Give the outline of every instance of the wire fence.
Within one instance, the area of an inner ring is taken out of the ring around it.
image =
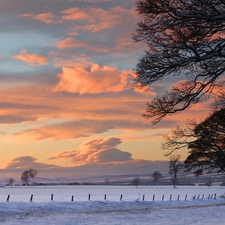
[[[157,196],[157,200],[155,194],[153,194],[147,201],[177,201],[194,200],[213,199],[217,199],[217,194],[210,194],[206,195],[204,194],[200,195],[188,196],[187,194],[184,196],[179,195],[181,194],[175,195],[170,194],[169,196],[163,195],[161,197]],[[137,198],[139,199],[133,199],[136,201],[146,201],[146,195],[144,194],[141,195]],[[104,201],[108,200],[108,198],[107,194],[105,194],[102,199],[98,199],[101,201],[104,200]],[[9,201],[14,198],[12,197],[14,196],[8,195],[6,199],[7,202],[11,202]],[[124,201],[124,196],[122,193],[119,197],[118,195],[118,200],[123,201]],[[54,194],[51,194],[49,197],[49,201],[54,201]],[[86,200],[91,201],[92,199],[92,195],[89,193]],[[34,194],[31,194],[29,200],[31,203],[34,199]],[[74,195],[72,195],[70,201],[76,201],[76,199]]]

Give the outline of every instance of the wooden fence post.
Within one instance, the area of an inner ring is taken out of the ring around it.
[[[170,200],[172,200],[172,193],[170,196]]]
[[[91,199],[91,195],[89,193],[88,198],[89,201]]]
[[[185,196],[185,201],[187,198],[187,193]]]
[[[31,203],[33,199],[33,194],[31,194],[30,201]]]
[[[104,200],[106,200],[106,195],[105,193]]]
[[[145,200],[145,194],[143,194],[142,202],[143,201]]]
[[[162,202],[164,199],[164,194],[162,197]]]
[[[177,200],[179,200],[180,196],[179,194]]]
[[[123,194],[121,194],[120,199],[121,200],[122,200]]]
[[[7,201],[9,201],[10,195],[7,196]]]
[[[155,195],[153,195],[153,202],[155,199]]]
[[[51,194],[51,201],[53,201],[53,194]]]
[[[74,201],[74,196],[72,196],[71,199],[71,201]]]

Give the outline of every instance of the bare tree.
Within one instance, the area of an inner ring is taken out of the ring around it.
[[[161,82],[162,79],[169,77],[167,81],[173,77],[177,77],[177,83],[172,86],[165,94],[153,98],[147,105],[146,111],[143,115],[155,124],[168,115],[182,111],[194,104],[211,97],[215,94],[219,87],[223,87],[224,82],[220,80],[221,75],[224,75],[225,69],[225,40],[224,36],[225,24],[225,0],[136,0],[136,8],[141,18],[135,33],[133,37],[135,42],[145,42],[147,45],[147,50],[136,66],[136,77],[135,79],[137,88],[148,87],[155,83]]]
[[[206,184],[208,187],[212,186],[212,181],[210,180],[209,179],[206,183]]]
[[[158,171],[154,171],[152,175],[153,178],[155,182],[155,185],[158,185],[159,184],[159,180],[162,176],[162,174]]]
[[[139,184],[140,186],[140,178],[137,176],[136,178],[135,176],[131,182],[132,185],[136,186],[136,189]]]
[[[38,172],[37,171],[33,169],[29,169],[29,170],[24,171],[21,176],[21,181],[27,186],[29,183],[31,179],[35,178],[35,176],[36,176]]]
[[[171,176],[172,174],[172,180],[174,188],[176,187],[178,179],[177,176],[182,167],[182,163],[178,160],[180,160],[180,155],[171,155],[170,157],[169,168],[169,172]]]
[[[106,179],[105,177],[105,183],[104,181],[105,185],[108,185],[110,181],[111,180],[107,177]]]
[[[13,186],[13,185],[15,182],[16,181],[12,178],[11,178],[9,179],[8,180],[8,184],[9,186]]]

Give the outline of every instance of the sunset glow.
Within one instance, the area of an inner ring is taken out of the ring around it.
[[[31,168],[36,169],[41,177],[60,176],[87,176],[105,174],[151,173],[155,170],[160,170],[160,165],[165,166],[164,162],[156,162],[168,160],[160,146],[163,141],[162,135],[169,132],[175,126],[184,124],[187,118],[205,118],[209,111],[208,103],[203,103],[183,113],[168,117],[160,123],[154,126],[147,120],[140,115],[145,112],[146,102],[158,93],[163,93],[175,80],[168,80],[154,86],[147,90],[134,88],[134,69],[138,60],[146,47],[142,44],[137,44],[132,41],[132,36],[140,19],[135,10],[134,0],[72,0],[25,0],[15,6],[15,0],[0,1],[1,28],[0,67],[1,82],[0,87],[0,133],[1,143],[0,176],[8,178],[19,177],[24,169]],[[184,150],[179,152],[184,160],[188,151]]]

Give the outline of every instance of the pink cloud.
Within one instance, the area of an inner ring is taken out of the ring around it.
[[[73,8],[72,8],[65,10],[61,11],[61,13],[63,16],[62,15],[62,20],[86,20],[90,19],[90,14],[89,14],[86,12],[82,11],[77,7]]]
[[[40,21],[47,24],[57,23],[61,23],[67,21],[82,21],[85,23],[82,25],[76,25],[69,33],[75,33],[80,30],[88,30],[94,33],[103,31],[107,29],[111,28],[118,24],[126,23],[126,18],[129,17],[133,19],[136,17],[132,11],[118,6],[116,7],[105,10],[102,8],[87,7],[83,9],[77,8],[79,7],[69,8],[61,11],[59,16],[57,16],[49,12],[48,13],[34,14],[29,13],[20,15],[20,17],[23,17],[31,19]]]
[[[7,124],[27,122],[35,124],[35,129],[30,129],[24,126],[20,131],[14,135],[9,137],[8,140],[13,140],[21,142],[24,141],[25,143],[43,140],[59,140],[79,137],[80,135],[84,136],[88,136],[92,134],[104,132],[110,129],[119,129],[133,131],[135,130],[146,129],[149,122],[140,117],[148,98],[134,93],[132,90],[128,91],[131,95],[126,92],[113,92],[98,94],[98,96],[82,95],[77,94],[69,95],[59,92],[52,92],[52,86],[42,83],[28,84],[18,83],[18,79],[14,80],[15,86],[8,88],[1,89],[0,96],[2,98],[0,105],[2,111],[0,119],[1,123]],[[49,124],[48,121],[54,118],[54,123]],[[43,123],[38,123],[43,120]],[[77,129],[73,130],[75,126]]]
[[[136,24],[137,20],[137,12],[134,13],[134,9],[126,9],[119,6],[105,10],[102,8],[90,8],[92,7],[80,8],[76,7],[63,10],[58,15],[54,15],[50,13],[45,13],[36,15],[30,14],[24,14],[20,16],[41,21],[45,23],[59,23],[74,22],[68,31],[67,34],[71,36],[79,36],[80,32],[84,31],[88,31],[92,33],[98,33],[106,31],[109,36],[107,39],[113,38],[112,43],[116,41],[113,47],[106,44],[104,38],[98,41],[102,43],[100,45],[92,42],[80,41],[73,39],[70,37],[64,39],[58,42],[55,46],[60,49],[67,48],[77,48],[83,47],[95,52],[101,52],[106,53],[111,52],[113,53],[118,51],[123,52],[126,50],[126,52],[132,52],[136,51],[136,48],[132,42],[131,34],[133,28]]]
[[[51,159],[69,158],[69,159],[75,163],[75,165],[82,165],[92,163],[98,163],[119,162],[132,160],[131,156],[132,156],[129,152],[125,152],[120,150],[115,147],[121,143],[121,142],[119,138],[106,138],[104,139],[100,139],[88,141],[80,145],[77,149],[70,151],[61,152],[52,157]]]
[[[157,94],[154,90],[154,88],[146,86],[144,87],[141,86],[141,84],[138,84],[134,86],[134,91],[147,96],[156,96]]]
[[[86,16],[87,21],[86,24],[82,25],[76,25],[72,30],[71,28],[70,34],[74,33],[73,32],[77,33],[77,31],[83,30],[87,30],[93,33],[101,32],[107,29],[112,28],[118,24],[123,24],[127,22],[126,18],[129,16],[130,17],[134,19],[135,18],[132,12],[132,11],[123,8],[119,6],[116,7],[108,9],[110,10],[105,10],[101,8],[87,8],[86,11],[82,11],[76,8],[67,10],[67,18],[71,20],[72,20],[73,17],[76,21],[77,17],[76,14],[79,12]],[[64,19],[66,19],[65,16]]]
[[[38,161],[36,158],[29,156],[23,156],[14,159],[7,163],[3,166],[4,169],[13,170],[24,170],[32,168],[37,169],[35,170],[42,169],[47,169],[58,168],[58,166],[54,165],[49,165],[39,162]]]
[[[44,126],[40,128],[24,130],[16,133],[8,137],[8,140],[14,140],[20,143],[27,143],[39,141],[48,141],[65,140],[83,137],[88,137],[92,135],[92,134],[101,133],[105,132],[111,129],[117,129],[129,132],[140,131],[138,130],[146,129],[149,127],[148,123],[134,122],[128,120],[128,116],[126,114],[126,120],[121,120],[113,119],[115,120],[110,119],[100,120],[96,118],[92,120],[73,120],[66,122],[48,126]],[[120,114],[120,119],[122,116]],[[85,114],[81,115],[82,116]]]
[[[60,41],[55,44],[56,48],[62,49],[73,48],[85,48],[94,52],[101,53],[106,53],[110,51],[111,50],[107,47],[100,46],[102,47],[95,46],[91,43],[86,41],[79,41],[74,38],[68,37],[70,38],[66,38]]]
[[[21,128],[16,133],[8,132],[1,137],[4,142],[15,143],[31,143],[43,141],[68,140],[83,137],[90,137],[94,134],[100,134],[111,130],[115,130],[125,132],[133,140],[132,134],[149,129],[163,133],[158,129],[167,129],[174,126],[181,125],[185,122],[186,118],[205,118],[209,112],[209,104],[205,103],[199,104],[185,112],[168,117],[160,123],[154,126],[150,125],[148,120],[144,119],[141,115],[145,109],[145,104],[149,99],[149,97],[137,94],[132,91],[128,91],[116,93],[103,93],[96,96],[91,96],[87,94],[81,95],[75,94],[55,93],[50,91],[52,87],[45,85],[40,86],[36,83],[35,85],[22,85],[7,89],[2,89],[0,93],[1,101],[0,105],[2,113],[0,120],[2,124],[16,124]],[[24,122],[27,125],[18,125]]]
[[[120,71],[116,68],[108,66],[101,66],[97,64],[93,63],[89,63],[88,65],[78,65],[71,68],[67,67],[63,67],[62,72],[59,76],[60,80],[59,82],[53,89],[54,92],[66,91],[66,92],[83,94],[88,93],[92,94],[108,92],[120,92],[124,90],[132,89],[133,83],[132,77],[133,73],[129,70]]]
[[[26,51],[28,50],[22,50],[21,49],[20,54],[12,56],[12,58],[28,63],[32,66],[41,65],[46,65],[48,63],[49,59],[47,57],[35,54],[30,54]]]
[[[73,38],[67,38],[55,44],[56,47],[61,49],[62,48],[71,48],[82,47],[86,47],[87,45],[87,43],[83,41],[77,41]]]
[[[49,126],[45,126],[40,128],[21,131],[14,134],[13,137],[20,142],[27,142],[47,140],[50,141],[60,140],[65,139],[63,140],[83,137],[87,137],[95,133],[100,133],[105,131],[109,128],[109,124],[106,123],[105,125],[96,121],[80,120],[76,120],[78,121],[71,121],[60,124],[53,125]],[[29,140],[26,138],[29,137]]]
[[[55,23],[57,22],[54,15],[49,12],[48,13],[36,14],[38,15],[30,14],[23,14],[19,16],[21,17],[25,17],[31,19],[40,21],[47,24]]]

